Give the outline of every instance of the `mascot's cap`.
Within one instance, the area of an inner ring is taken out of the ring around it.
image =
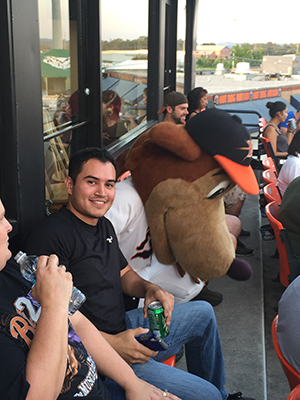
[[[250,165],[252,158],[252,144],[250,136],[247,130],[240,122],[238,117],[232,116],[224,111],[213,108],[199,113],[194,117],[189,119],[185,126],[189,134],[199,146],[203,150],[214,158],[217,162],[225,171],[230,178],[245,192],[251,194],[258,194],[259,190],[258,184],[253,170]]]
[[[188,101],[185,95],[181,93],[173,91],[167,94],[164,99],[164,103],[162,108],[158,111],[158,114],[162,114],[165,110],[167,106],[171,106],[172,108],[176,106],[184,103],[188,103]]]

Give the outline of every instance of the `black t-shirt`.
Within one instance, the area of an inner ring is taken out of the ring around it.
[[[0,352],[1,356],[0,375],[0,400],[14,400],[25,399],[30,385],[25,378],[25,372],[26,360],[30,345],[34,337],[36,325],[41,311],[39,304],[33,300],[29,293],[31,285],[20,275],[18,265],[11,259],[0,273]],[[68,355],[65,379],[59,400],[69,400],[75,397],[86,397],[90,400],[107,400],[111,398],[106,387],[98,377],[95,363],[84,347],[70,324],[68,339]]]
[[[109,333],[116,334],[126,329],[125,320],[125,310],[120,277],[120,271],[127,266],[127,262],[119,247],[114,229],[110,221],[104,217],[100,218],[96,226],[89,225],[78,218],[64,206],[57,212],[44,219],[32,232],[24,244],[23,249],[27,254],[42,255],[56,254],[59,258],[59,262],[65,265],[68,271],[72,272],[74,285],[86,295],[87,299],[79,310],[100,330]]]

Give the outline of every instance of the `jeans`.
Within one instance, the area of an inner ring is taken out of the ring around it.
[[[134,364],[132,367],[137,376],[162,390],[166,389],[183,400],[225,400],[229,396],[225,388],[225,375],[223,357],[219,334],[213,309],[209,303],[202,301],[195,301],[181,304],[175,306],[173,311],[169,334],[164,340],[169,346],[167,350],[159,352],[156,357],[143,364]],[[143,319],[143,312],[140,308],[126,312],[126,323],[128,329],[139,327],[149,328],[148,318]],[[188,372],[160,363],[173,355],[178,353],[184,343]],[[124,391],[115,383],[106,379],[106,383],[112,395],[113,400],[125,399]]]

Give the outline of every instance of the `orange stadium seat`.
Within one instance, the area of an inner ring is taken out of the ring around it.
[[[296,386],[300,384],[300,375],[288,362],[284,357],[282,353],[279,345],[277,333],[277,328],[278,316],[277,314],[272,323],[272,335],[273,345],[276,353],[280,361],[283,370],[288,380],[291,390],[293,390]],[[293,398],[296,399],[297,397]]]
[[[262,176],[266,184],[273,183],[276,185],[277,181],[277,178],[275,173],[274,170],[270,169],[268,169],[262,172]]]
[[[282,201],[281,195],[278,188],[276,187],[274,183],[270,182],[272,183],[267,184],[263,189],[264,195],[268,203],[274,201],[278,204],[281,204],[281,199]]]
[[[277,170],[274,162],[272,158],[270,157],[268,157],[262,160],[262,164],[265,170],[266,170],[270,169],[274,171],[274,172],[277,177]]]
[[[268,139],[261,135],[260,138],[262,142],[266,153],[268,157],[272,158],[276,168],[277,175],[279,174],[280,168],[280,161],[279,163],[280,157],[275,156],[272,146],[269,140],[270,139]]]
[[[174,355],[172,356],[163,362],[163,363],[168,365],[172,367],[176,366],[175,365],[176,355]]]
[[[278,249],[280,262],[279,273],[281,283],[286,287],[300,274],[300,257],[296,256],[293,251],[288,235],[286,230],[278,219],[279,205],[275,202],[270,202],[265,207],[265,211],[268,218],[269,222],[272,227],[274,231],[275,236]]]
[[[286,400],[300,400],[300,384],[298,385],[293,389],[289,395]]]

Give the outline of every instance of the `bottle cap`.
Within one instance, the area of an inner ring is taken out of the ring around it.
[[[27,254],[21,251],[19,251],[14,258],[17,263],[19,264],[24,260],[27,255]]]

